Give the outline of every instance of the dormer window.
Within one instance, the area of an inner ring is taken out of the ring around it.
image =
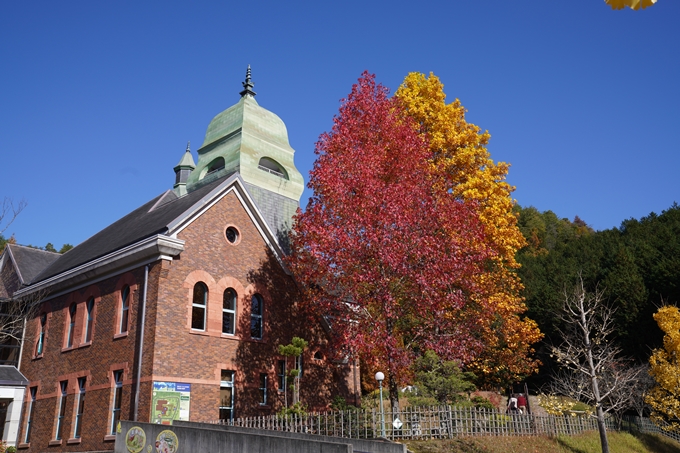
[[[209,166],[206,175],[222,170],[225,168],[225,162],[223,157],[219,157],[213,161]]]
[[[203,180],[206,177],[225,169],[225,159],[222,157],[217,157],[208,165],[203,168],[200,173],[199,180]]]
[[[208,174],[213,173],[217,171],[224,170],[224,157],[219,157],[213,161],[212,162],[208,168]]]
[[[269,173],[287,180],[289,179],[287,173],[283,167],[279,163],[272,159],[267,157],[262,157],[258,164],[258,168]]]

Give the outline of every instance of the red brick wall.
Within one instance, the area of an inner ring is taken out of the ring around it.
[[[336,394],[349,394],[352,376],[349,367],[330,365],[324,360],[312,360],[313,353],[324,346],[320,327],[295,310],[296,287],[292,278],[285,273],[271,252],[243,206],[232,191],[177,235],[187,243],[180,259],[169,263],[167,279],[159,287],[158,322],[155,343],[154,377],[158,380],[192,383],[190,418],[195,422],[218,419],[220,375],[222,369],[235,370],[235,416],[244,416],[268,414],[281,408],[281,398],[276,388],[277,380],[278,345],[289,343],[294,335],[310,340],[310,347],[304,360],[306,370],[302,382],[302,401],[317,409],[325,408]],[[200,280],[209,289],[206,332],[192,331],[191,326],[191,310],[194,286]],[[232,287],[238,295],[236,335],[232,336],[221,334],[222,300],[224,289]],[[250,335],[250,299],[255,291],[264,298],[264,331],[262,340],[251,340]],[[262,372],[269,376],[269,405],[260,406],[259,377]],[[225,240],[225,229],[233,225],[240,232],[236,246]],[[294,364],[289,359],[289,369]]]
[[[289,343],[293,336],[301,336],[311,343],[305,355],[301,397],[311,410],[325,409],[335,395],[347,396],[352,403],[354,373],[350,367],[312,358],[317,351],[326,356],[324,336],[318,323],[310,321],[295,309],[296,286],[273,255],[238,199],[232,191],[177,235],[185,241],[185,249],[175,261],[160,261],[150,265],[138,419],[149,422],[153,380],[191,383],[190,419],[194,421],[214,420],[219,417],[220,372],[224,369],[235,371],[235,415],[242,416],[270,414],[282,407],[282,395],[277,388],[278,345]],[[21,445],[23,451],[93,451],[113,449],[113,442],[105,438],[110,426],[113,370],[124,369],[122,419],[133,419],[140,300],[145,273],[142,267],[44,302],[38,315],[29,322],[21,370],[38,390],[29,445]],[[206,330],[198,332],[191,329],[192,288],[199,280],[209,288]],[[222,296],[228,286],[238,292],[236,335],[222,335]],[[262,340],[250,339],[250,298],[255,291],[264,298],[264,331]],[[88,379],[81,439],[69,441],[73,434],[76,406],[77,380],[82,375]],[[54,441],[59,395],[59,381],[68,380],[67,410],[60,443]],[[130,319],[127,335],[120,333],[121,291],[125,284],[131,286]],[[95,297],[95,322],[91,343],[83,343],[87,316],[86,303],[90,297]],[[48,315],[44,353],[39,357],[34,357],[41,312]],[[260,406],[259,377],[262,372],[269,376],[269,405]],[[77,307],[73,346],[67,349],[69,306],[74,303]],[[227,226],[235,226],[241,235],[235,245],[228,242],[224,233]],[[26,424],[25,404],[19,440],[23,442]]]
[[[42,303],[39,313],[27,325],[26,339],[20,371],[30,380],[29,387],[38,386],[37,399],[34,405],[29,445],[21,445],[25,438],[27,404],[25,402],[19,438],[20,447],[28,447],[31,451],[76,451],[113,450],[113,441],[105,440],[110,421],[113,380],[112,370],[124,369],[122,418],[132,419],[133,378],[140,290],[145,271],[141,268],[125,274],[114,277]],[[120,336],[115,322],[119,308],[121,281],[131,285],[130,324],[127,336]],[[80,440],[72,439],[76,412],[77,379],[86,376],[85,406]],[[54,440],[61,381],[68,381],[67,409],[63,424],[61,442]],[[39,320],[42,313],[46,313],[48,317],[43,355],[36,357],[35,348],[39,330]],[[87,320],[86,302],[91,297],[95,298],[94,319],[91,342],[85,342],[85,324]],[[69,307],[74,302],[77,307],[73,346],[66,349],[66,333],[68,329]],[[149,364],[147,374],[151,374]]]

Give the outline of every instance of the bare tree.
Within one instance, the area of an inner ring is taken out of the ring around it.
[[[3,200],[2,205],[0,209],[0,235],[2,235],[13,222],[17,217],[21,211],[25,208],[27,204],[25,200],[22,200],[15,204],[15,202],[10,197],[5,197]]]
[[[636,411],[639,417],[643,417],[645,413],[649,414],[651,411],[651,407],[645,400],[650,390],[655,384],[654,378],[649,373],[649,364],[639,365],[642,369],[638,377],[637,383],[634,388],[633,391],[637,397],[633,399],[633,403],[631,407]]]
[[[641,387],[643,378],[646,373],[647,365],[632,365],[629,361],[619,360],[604,365],[597,377],[603,413],[611,413],[615,415],[619,425],[622,420],[622,416],[625,411],[632,408],[640,412],[638,405],[644,407],[644,394],[645,390]],[[555,374],[549,386],[550,393],[567,396],[573,399],[593,406],[597,405],[591,383],[590,376],[570,368],[565,367]]]
[[[13,341],[21,342],[22,335],[24,328],[24,321],[29,310],[30,304],[20,300],[9,299],[0,303],[0,344],[4,344]]]
[[[618,411],[631,406],[630,398],[634,387],[643,368],[627,366],[626,361],[621,359],[621,349],[608,340],[614,329],[614,309],[603,302],[603,293],[598,287],[591,293],[586,291],[580,274],[579,280],[572,293],[565,292],[565,302],[560,318],[564,323],[564,327],[560,330],[562,345],[550,348],[563,370],[554,377],[553,388],[555,392],[595,406],[595,410],[603,453],[610,453],[605,423],[605,412]]]
[[[39,291],[20,297],[9,299],[0,300],[0,344],[5,346],[16,345],[19,351],[17,355],[11,354],[6,356],[2,356],[3,363],[21,362],[21,352],[24,348],[26,344],[30,344],[36,340],[36,333],[27,328],[27,323],[32,319],[36,318],[40,304],[46,293],[43,291]]]

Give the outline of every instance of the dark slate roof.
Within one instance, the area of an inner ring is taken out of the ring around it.
[[[191,192],[183,197],[177,198],[171,190],[153,199],[112,224],[61,256],[58,260],[38,275],[31,283],[36,283],[64,272],[149,237],[166,232],[169,224],[215,188],[225,181],[226,176]]]
[[[58,253],[51,252],[29,247],[13,244],[9,244],[10,253],[14,259],[23,283],[28,284],[42,271],[62,256]]]
[[[0,386],[27,386],[29,382],[23,375],[21,372],[19,372],[15,366],[5,365],[0,365]]]

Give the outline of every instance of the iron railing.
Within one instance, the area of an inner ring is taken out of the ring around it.
[[[465,408],[449,406],[433,406],[429,407],[408,407],[394,412],[385,411],[385,428],[386,438],[394,440],[413,439],[448,438],[459,436],[489,436],[572,435],[597,429],[597,422],[594,417],[584,415],[548,416],[509,414],[494,410],[479,408]],[[298,432],[348,438],[376,438],[381,436],[381,415],[379,410],[362,409],[286,416],[277,415],[239,418],[232,420],[222,420],[214,422],[238,426],[277,431]],[[607,417],[606,422],[607,430],[615,430],[619,427],[613,417]]]

